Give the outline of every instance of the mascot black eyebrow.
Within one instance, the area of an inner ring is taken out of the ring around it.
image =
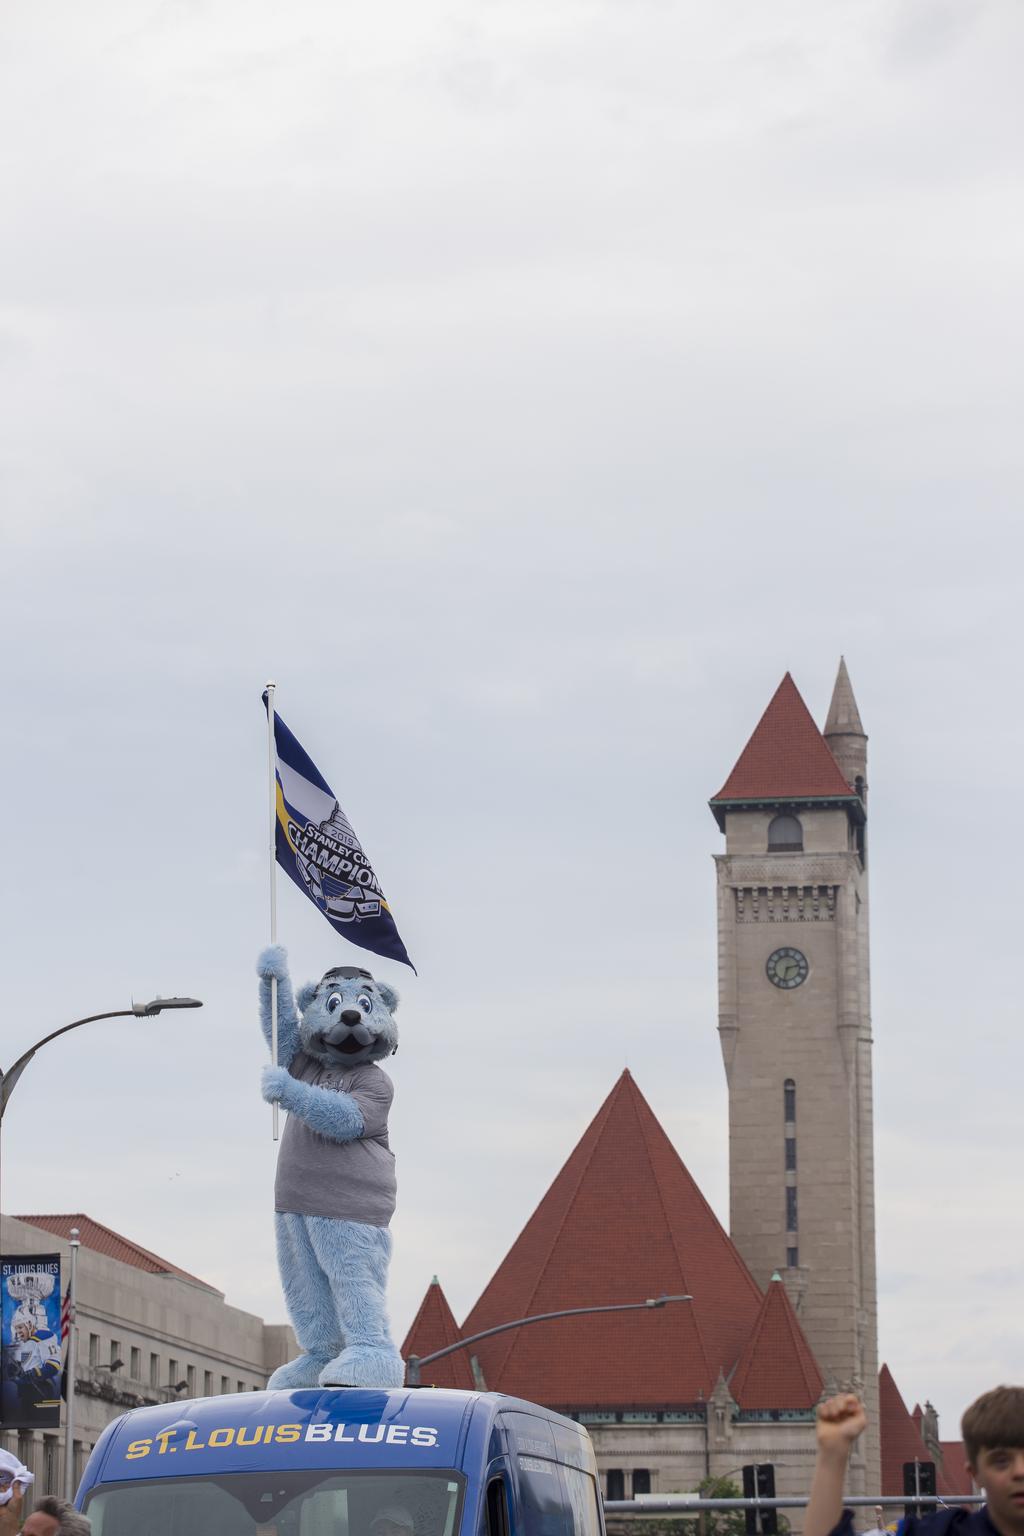
[[[384,1388],[402,1385],[405,1367],[390,1335],[386,1309],[386,1289],[392,1239],[388,1226],[395,1207],[396,1181],[387,1125],[394,1085],[378,1063],[397,1049],[396,992],[358,967],[337,967],[294,995],[283,947],[271,945],[259,957],[261,1025],[270,1042],[271,978],[278,980],[278,1065],[263,1068],[263,1098],[288,1111],[278,1159],[275,1200],[278,1261],[289,1315],[303,1355],[276,1370],[267,1385],[278,1388],[343,1385]]]

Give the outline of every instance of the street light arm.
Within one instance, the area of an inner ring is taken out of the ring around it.
[[[3,1113],[19,1078],[38,1050],[47,1043],[68,1032],[91,1022],[116,1017],[131,1016],[134,1010],[129,1009],[100,1013],[74,1021],[52,1032],[29,1048],[2,1076],[2,1087],[0,1087],[0,1118]]]
[[[635,1303],[592,1306],[561,1310],[529,1316],[484,1330],[424,1357],[410,1356],[408,1362],[408,1385],[419,1385],[421,1368],[484,1339],[510,1330],[536,1323],[579,1315],[659,1308],[672,1301],[692,1301],[693,1297],[689,1295],[666,1295]]]
[[[117,1017],[148,1017],[156,1015],[166,1008],[172,1009],[202,1007],[202,1003],[196,999],[175,997],[163,999],[158,998],[148,1003],[134,1005],[130,1008],[99,1013],[73,1021],[52,1032],[38,1041],[19,1057],[7,1072],[0,1071],[0,1120],[19,1078],[38,1050],[63,1034],[89,1023]]]

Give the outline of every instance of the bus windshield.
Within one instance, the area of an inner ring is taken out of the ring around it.
[[[168,1477],[95,1486],[84,1504],[95,1536],[402,1536],[454,1536],[464,1482],[459,1473],[409,1474],[307,1469],[291,1471],[230,1473],[190,1477]]]

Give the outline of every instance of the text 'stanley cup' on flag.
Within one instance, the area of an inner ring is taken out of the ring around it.
[[[381,956],[412,965],[375,874],[332,789],[278,714],[274,716],[276,760],[276,856],[278,863],[314,903],[337,932],[352,943]]]

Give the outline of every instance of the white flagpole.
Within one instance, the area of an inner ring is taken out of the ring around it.
[[[77,1363],[77,1258],[80,1245],[80,1236],[78,1227],[72,1227],[70,1235],[69,1318],[68,1348],[65,1365],[66,1381],[64,1496],[67,1502],[73,1502],[75,1490],[74,1474],[75,1386]]]
[[[277,942],[276,860],[276,837],[277,815],[275,716],[274,696],[277,684],[269,680],[266,686],[267,704],[269,757],[270,818],[270,940],[273,945]],[[278,1001],[276,977],[271,977],[271,1048],[273,1064],[278,1064]],[[275,1142],[279,1137],[279,1105],[275,1102],[272,1107],[272,1135]]]

